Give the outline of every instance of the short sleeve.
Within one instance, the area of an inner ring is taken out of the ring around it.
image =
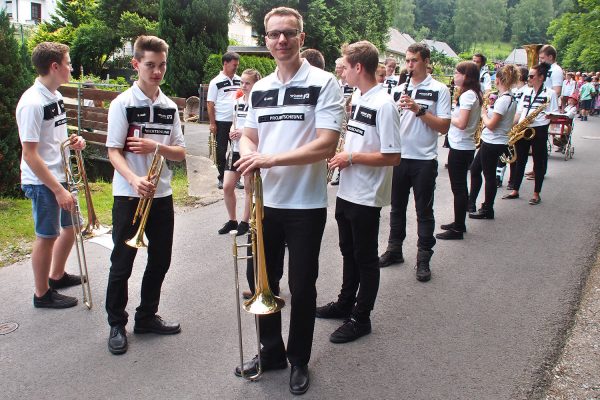
[[[400,116],[393,102],[385,102],[377,114],[377,125],[379,132],[381,145],[380,150],[381,153],[400,153],[401,149],[400,128]]]
[[[562,68],[558,67],[552,74],[551,77],[552,87],[558,87],[556,86],[562,87],[562,83],[564,79],[564,74]]]
[[[207,101],[215,102],[217,101],[218,89],[216,83],[216,78],[212,80],[211,80],[209,84],[207,95]]]
[[[16,112],[17,121],[21,142],[39,142],[43,118],[43,107],[38,104],[25,104]]]
[[[436,109],[436,116],[440,118],[447,119],[451,119],[451,106],[449,89],[441,83],[441,87],[439,91],[439,95],[437,104]]]
[[[336,81],[332,74],[321,90],[317,103],[315,111],[315,129],[331,129],[340,132],[342,122],[344,118],[344,101],[343,96]]]
[[[253,106],[253,103],[252,98],[253,100],[254,86],[253,89],[249,95],[249,102],[248,109],[245,121],[244,128],[258,129],[258,124],[255,110]]]
[[[476,102],[478,102],[478,100],[477,96],[473,90],[468,90],[468,91],[460,95],[460,109],[462,109],[471,110]]]
[[[171,136],[171,140],[170,145],[175,146],[185,147],[185,143],[184,138],[181,122],[179,115],[179,112],[176,111],[175,114],[172,133]]]
[[[124,105],[116,98],[110,105],[108,115],[108,123],[106,147],[113,148],[124,148],[127,136],[128,128],[129,126]]]

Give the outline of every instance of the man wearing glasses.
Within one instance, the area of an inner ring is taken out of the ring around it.
[[[290,390],[293,394],[304,394],[309,386],[308,363],[310,359],[316,311],[316,283],[321,242],[326,220],[327,195],[326,188],[326,158],[333,155],[338,140],[344,113],[342,92],[334,76],[311,65],[299,55],[305,36],[302,17],[295,9],[280,7],[272,10],[265,16],[266,44],[277,64],[277,70],[254,85],[243,135],[240,141],[241,159],[235,164],[244,176],[261,169],[263,183],[264,212],[263,231],[266,263],[270,287],[278,295],[279,279],[274,272],[286,242],[289,251],[290,323],[287,350],[281,335],[281,312],[259,317],[261,354],[234,371],[237,376],[241,376],[241,368],[250,375],[257,371],[259,357],[264,371],[287,368],[287,360],[291,363]]]

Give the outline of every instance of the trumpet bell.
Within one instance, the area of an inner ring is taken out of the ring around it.
[[[257,293],[251,298],[244,302],[243,306],[244,310],[250,313],[260,315],[267,315],[275,313],[280,311],[285,305],[285,301],[281,298],[275,295],[269,290],[261,293]]]
[[[147,248],[147,244],[145,243],[143,235],[141,237],[139,234],[125,242],[128,246],[139,249],[140,248]]]

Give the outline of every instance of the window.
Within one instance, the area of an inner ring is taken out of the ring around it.
[[[13,10],[12,5],[12,1],[6,1],[6,8],[5,8],[7,15],[9,19],[12,19],[13,15],[12,10]]]
[[[36,23],[41,23],[42,15],[42,7],[40,3],[36,3],[32,2],[31,5],[31,20],[35,22]]]

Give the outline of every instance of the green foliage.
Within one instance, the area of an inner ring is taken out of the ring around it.
[[[547,43],[547,38],[546,32],[550,23],[554,16],[553,0],[521,0],[511,12],[512,30],[512,42],[516,45],[521,45],[531,43]]]
[[[465,49],[477,42],[495,40],[503,34],[506,26],[506,0],[480,0],[476,2],[469,0],[457,0],[456,5],[456,9],[453,20],[454,26],[454,42],[458,44],[461,49]]]
[[[168,67],[165,79],[170,88],[180,97],[186,97],[197,94],[198,84],[203,81],[204,73],[204,65],[210,54],[226,51],[228,41],[228,27],[230,7],[230,1],[216,0],[161,0],[159,14],[159,34],[170,46]]]
[[[84,24],[78,27],[76,36],[71,45],[70,53],[75,65],[73,66],[83,65],[86,72],[100,75],[103,65],[108,57],[115,49],[121,45],[121,40],[114,30],[107,26],[102,22],[98,20],[94,20],[93,22]]]
[[[98,5],[96,0],[62,0],[57,3],[55,13],[51,16],[49,24],[47,24],[50,30],[54,30],[69,25],[76,27],[82,24],[91,22],[95,15]]]
[[[557,48],[558,54],[558,62],[565,68],[572,70],[596,71],[600,70],[600,48],[598,45],[598,28],[600,25],[600,0],[579,0],[577,13],[565,13],[560,17],[552,21],[548,30],[548,34],[552,39],[552,44]]]
[[[117,27],[120,38],[131,40],[142,35],[157,35],[158,31],[158,21],[152,21],[135,13],[125,11],[121,16]]]
[[[98,18],[104,21],[109,26],[115,27],[121,20],[122,15],[127,12],[136,14],[150,21],[158,21],[160,0],[96,0],[98,3]]]
[[[26,54],[15,39],[15,33],[4,10],[0,10],[0,52],[3,56],[0,65],[0,106],[0,166],[0,195],[17,195],[19,192],[18,188],[20,171],[20,157],[21,149],[15,116],[14,112],[19,99],[22,94],[32,83],[29,61],[23,59]]]
[[[255,69],[260,72],[263,77],[267,76],[275,70],[276,64],[274,60],[268,57],[250,56],[241,55],[239,66],[237,72],[239,76],[246,69]],[[204,68],[205,73],[204,78],[204,83],[209,83],[211,79],[218,75],[222,68],[221,54],[211,54],[208,58]]]
[[[391,4],[391,14],[393,15],[392,22],[392,26],[401,32],[411,34],[409,35],[414,35],[418,32],[415,29],[415,8],[416,10],[415,0],[393,0]]]

